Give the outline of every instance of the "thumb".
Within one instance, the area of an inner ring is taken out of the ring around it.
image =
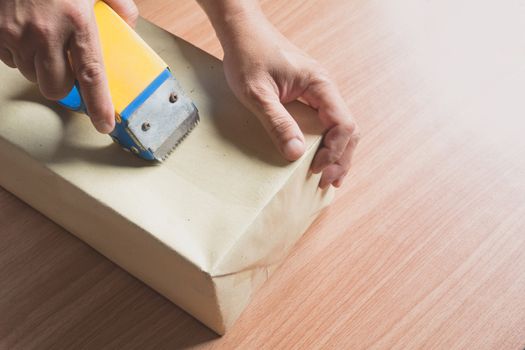
[[[256,115],[268,133],[275,145],[286,159],[290,161],[294,161],[300,158],[305,153],[305,147],[304,136],[297,123],[282,104],[275,93],[268,92],[266,95],[257,95],[252,104],[252,110]]]
[[[135,27],[137,21],[139,16],[139,11],[136,5],[133,0],[105,0],[105,3],[109,6],[132,27]]]

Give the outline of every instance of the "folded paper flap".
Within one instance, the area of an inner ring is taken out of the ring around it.
[[[21,148],[56,173],[107,207],[111,208],[204,271],[210,271],[240,238],[266,205],[295,171],[298,165],[308,161],[306,157],[295,163],[289,163],[282,159],[257,119],[236,100],[225,82],[220,61],[153,25],[141,20],[138,26],[139,33],[163,58],[173,68],[177,78],[199,108],[202,122],[163,165],[153,166],[124,153],[107,136],[96,133],[87,118],[70,113],[43,99],[33,84],[25,81],[18,71],[0,65],[0,74],[5,82],[0,87],[0,136]],[[306,133],[306,143],[310,150],[318,144],[323,130],[312,109],[300,103],[292,103],[288,107]]]
[[[320,210],[330,203],[333,197],[333,188],[322,190],[317,187],[321,174],[313,174],[308,171],[310,163],[315,154],[317,143],[307,152],[304,160],[299,164],[297,169],[294,173],[280,189],[261,210],[239,237],[217,262],[211,272],[212,277],[220,277],[244,272],[254,269],[262,269],[277,264],[286,256],[293,245],[315,218]],[[282,225],[285,219],[287,225]]]
[[[280,261],[296,239],[289,233],[297,234],[297,230],[288,229],[301,224],[296,221],[304,222],[304,214],[312,212],[307,209],[310,205],[310,197],[320,190],[316,186],[312,187],[306,186],[307,182],[319,182],[320,175],[310,174],[306,165],[310,163],[320,142],[316,142],[307,150],[304,161],[296,163],[297,168],[290,178],[286,179],[287,184],[282,184],[279,189],[259,211],[256,216],[250,222],[248,226],[244,228],[236,241],[226,250],[221,258],[217,260],[211,271],[212,278],[246,272],[247,270],[264,268]],[[297,207],[298,198],[301,198],[301,208]],[[283,219],[287,221],[287,225],[282,224]],[[287,186],[288,182],[296,186]]]

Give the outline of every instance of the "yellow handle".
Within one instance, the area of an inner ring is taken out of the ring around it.
[[[127,23],[104,2],[98,1],[94,8],[108,81],[113,102],[117,114],[121,113],[161,72],[167,68],[167,64],[153,51]]]

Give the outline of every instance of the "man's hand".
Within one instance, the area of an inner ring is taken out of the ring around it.
[[[93,8],[95,0],[79,0],[75,1],[65,0],[0,0],[0,60],[12,68],[18,68],[27,79],[37,83],[43,95],[50,100],[58,100],[64,97],[71,91],[75,78],[79,83],[81,92],[93,124],[99,132],[110,133],[115,126],[114,113],[105,72]],[[132,0],[105,0],[109,5],[130,24],[134,25],[139,13]]]
[[[359,139],[359,132],[349,110],[336,85],[325,70],[315,61],[293,45],[272,26],[263,15],[256,1],[252,0],[225,0],[217,2],[213,0],[200,0],[201,6],[205,9],[215,28],[224,50],[224,63],[226,78],[236,96],[257,116],[284,157],[292,162],[302,156],[305,150],[304,137],[298,125],[282,104],[301,99],[318,111],[318,117],[327,130],[320,148],[315,156],[311,168],[314,173],[323,172],[319,186],[324,189],[331,184],[339,188],[350,168],[352,155]]]

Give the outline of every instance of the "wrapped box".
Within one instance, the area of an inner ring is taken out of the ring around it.
[[[164,164],[152,165],[124,152],[105,135],[98,134],[85,116],[69,112],[41,97],[36,86],[26,81],[17,70],[0,65],[0,184],[219,333],[224,333],[245,308],[254,292],[267,278],[332,197],[332,190],[318,190],[319,175],[309,174],[309,166],[321,139],[322,129],[313,110],[298,102],[286,106],[298,121],[306,136],[307,152],[300,160],[290,163],[282,159],[256,118],[237,101],[227,86],[219,60],[145,21],[140,21],[137,30],[171,67],[184,88],[200,110],[201,122]]]

